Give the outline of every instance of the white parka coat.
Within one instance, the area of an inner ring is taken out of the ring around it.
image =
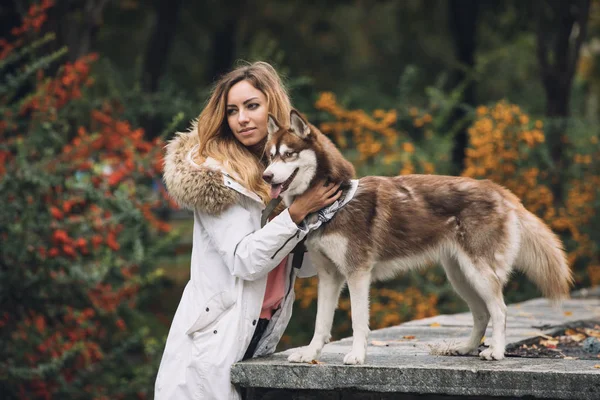
[[[197,147],[197,130],[193,127],[188,133],[179,133],[167,146],[164,177],[169,194],[182,206],[194,210],[193,246],[191,261],[191,277],[185,288],[170,329],[155,385],[155,400],[214,399],[239,399],[239,393],[230,382],[230,368],[233,363],[241,360],[249,344],[258,321],[264,297],[268,273],[281,262],[307,233],[292,221],[287,209],[267,223],[264,228],[260,228],[261,212],[265,207],[259,196],[245,188],[228,175],[216,161],[209,159],[201,166],[194,163],[192,155]],[[292,257],[288,257],[285,291],[286,295],[280,307],[274,314],[255,351],[255,357],[273,353],[290,319],[294,300],[294,282],[297,274],[311,277],[315,272],[306,255],[305,261],[299,270],[290,267]]]

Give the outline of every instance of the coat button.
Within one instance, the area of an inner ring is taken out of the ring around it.
[[[208,312],[209,312],[209,308],[207,307],[205,311]]]
[[[214,329],[213,334],[217,334],[217,330],[215,330]]]
[[[252,325],[256,325],[256,322],[258,321],[254,320],[252,321]]]

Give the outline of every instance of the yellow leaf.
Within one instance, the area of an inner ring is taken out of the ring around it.
[[[596,364],[595,366],[594,364],[594,368],[600,369],[600,364]]]
[[[415,339],[415,336],[413,335],[407,335],[403,336],[403,339],[409,339],[407,340]]]
[[[442,325],[438,322],[435,322],[431,324],[430,323],[430,327],[439,327]]]
[[[523,312],[522,311],[517,313],[517,316],[530,317],[533,315],[531,313]]]
[[[599,330],[591,329],[587,329],[587,328],[583,330],[588,336],[597,337],[595,338],[600,338],[600,332]]]
[[[552,339],[550,340],[541,340],[539,343],[539,344],[548,348],[556,348],[558,343],[558,340]]]
[[[573,313],[570,311],[565,311],[564,314],[566,316],[572,316]]]
[[[372,345],[377,346],[387,346],[388,343],[384,341],[380,341],[374,340],[371,343]]]
[[[586,339],[586,335],[582,333],[576,331],[572,329],[567,329],[565,332],[565,334],[569,336],[572,341],[578,342],[582,341]]]
[[[576,342],[578,342],[582,341],[586,339],[586,335],[585,335],[582,333],[578,333],[574,335],[571,335],[570,338]]]

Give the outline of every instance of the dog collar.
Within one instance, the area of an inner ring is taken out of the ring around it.
[[[339,199],[335,202],[329,206],[317,212],[318,218],[318,225],[330,221],[338,211],[351,201],[355,194],[358,188],[359,180],[350,180],[350,187],[346,191],[343,198]]]

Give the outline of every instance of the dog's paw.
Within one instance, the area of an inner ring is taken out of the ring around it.
[[[462,356],[469,355],[476,355],[476,353],[477,347],[473,347],[468,343],[458,343],[460,344],[453,345],[448,348],[447,353],[447,354],[452,355],[458,355]]]
[[[344,364],[349,365],[357,365],[364,364],[366,354],[363,351],[360,355],[358,352],[352,351],[351,352],[347,354],[344,358]]]
[[[311,347],[307,347],[299,350],[295,352],[288,356],[288,362],[295,363],[311,363],[314,361],[318,360],[320,355],[320,351],[309,348]]]
[[[501,360],[505,358],[504,349],[496,348],[495,348],[491,346],[486,349],[480,352],[479,355],[480,358],[486,360]]]

